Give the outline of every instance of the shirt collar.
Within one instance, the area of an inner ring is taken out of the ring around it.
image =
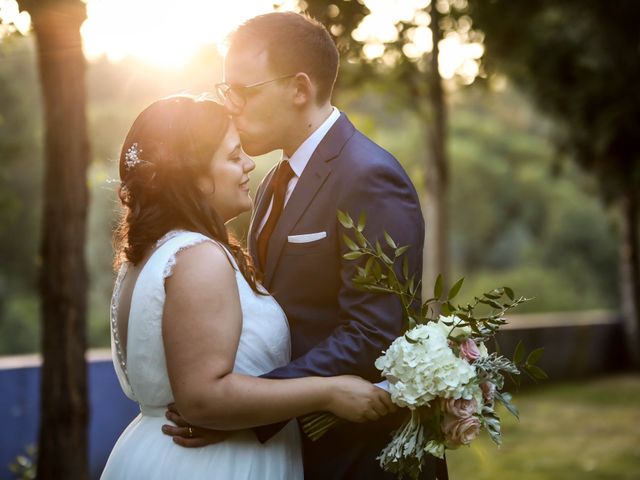
[[[292,169],[297,177],[299,178],[314,152],[329,130],[338,119],[340,116],[340,112],[336,107],[332,107],[332,111],[328,118],[303,142],[288,160]],[[285,160],[287,155],[282,155]]]

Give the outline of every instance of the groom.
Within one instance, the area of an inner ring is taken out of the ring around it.
[[[365,236],[373,243],[387,232],[401,245],[412,245],[407,254],[412,273],[421,278],[424,224],[418,198],[411,181],[395,158],[356,130],[346,116],[330,104],[339,62],[339,54],[325,27],[313,20],[292,12],[266,14],[248,20],[231,35],[225,63],[225,82],[216,88],[232,116],[247,155],[260,155],[281,148],[285,158],[270,170],[258,188],[248,239],[249,250],[257,267],[264,273],[264,285],[284,309],[291,326],[292,362],[264,376],[279,379],[309,376],[359,375],[373,382],[382,380],[373,362],[402,331],[402,307],[393,296],[361,292],[351,282],[359,262],[345,260],[344,229],[336,218],[339,209],[357,218],[362,211],[367,213]],[[305,479],[382,479],[395,477],[382,471],[376,457],[390,439],[390,433],[402,419],[397,413],[376,422],[358,424],[343,422],[314,443],[303,436]],[[429,456],[422,479],[446,479],[446,465]],[[254,429],[263,442],[278,431],[279,425]]]

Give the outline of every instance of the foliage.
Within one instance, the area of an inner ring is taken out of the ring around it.
[[[14,461],[10,464],[9,469],[14,476],[14,480],[31,480],[36,478],[37,466],[37,447],[34,445],[30,445],[25,448],[25,452],[17,456]]]
[[[559,2],[548,0],[517,2],[506,0],[473,0],[469,5],[474,24],[486,33],[485,63],[489,71],[503,71],[533,97],[539,107],[557,121],[559,129],[555,134],[560,146],[587,169],[596,173],[607,198],[617,198],[621,191],[640,184],[640,149],[637,142],[637,133],[640,129],[640,92],[632,86],[640,75],[637,46],[640,42],[640,5],[632,0],[605,2],[594,0],[570,0]]]

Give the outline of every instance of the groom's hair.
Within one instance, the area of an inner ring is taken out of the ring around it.
[[[257,45],[263,45],[268,53],[268,60],[272,68],[281,75],[286,75],[301,72],[306,73],[318,88],[318,104],[330,100],[338,72],[339,54],[335,44],[326,28],[313,18],[292,12],[275,12],[254,17],[246,21],[230,34],[227,40],[230,52]]]

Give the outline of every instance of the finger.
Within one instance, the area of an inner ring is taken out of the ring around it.
[[[174,423],[178,426],[183,427],[188,427],[189,425],[180,415],[171,411],[167,411],[165,415],[166,418]]]
[[[382,417],[383,416],[387,415],[389,412],[387,405],[383,402],[381,398],[376,398],[372,404],[372,407],[376,413]]]
[[[197,448],[205,446],[217,442],[213,442],[205,438],[193,438],[173,437],[173,442],[183,447],[190,448]]]
[[[163,425],[162,430],[166,435],[174,436],[178,436],[186,438],[190,438],[191,436],[189,432],[188,428],[183,427],[179,427],[168,425]]]
[[[397,411],[398,407],[393,402],[389,393],[385,392],[380,398],[382,402],[386,405],[387,408],[389,413],[393,413],[393,412]]]
[[[374,421],[379,420],[380,416],[375,410],[371,409],[365,412],[364,417],[367,421]]]
[[[179,415],[179,412],[175,403],[170,403],[167,407],[168,410],[175,413]]]

